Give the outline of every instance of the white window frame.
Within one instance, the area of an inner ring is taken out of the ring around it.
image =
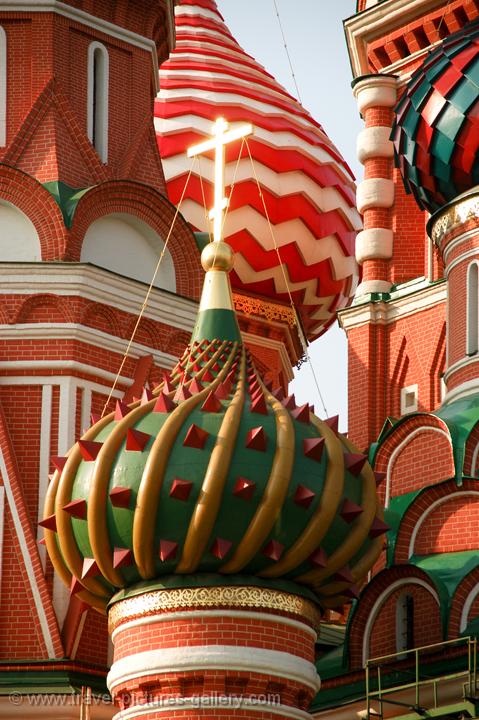
[[[466,355],[471,356],[477,354],[479,347],[479,263],[476,261],[472,261],[467,268],[466,291]],[[475,288],[472,287],[473,279],[473,273],[475,276]]]
[[[102,44],[96,41],[91,43],[88,49],[87,108],[87,132],[89,140],[95,148],[103,164],[107,164],[108,160],[109,101],[109,56],[107,48]],[[101,56],[101,69],[95,74],[95,59]]]
[[[401,389],[400,400],[400,408],[401,416],[418,410],[418,385],[414,384]],[[407,403],[408,397],[412,394],[414,394],[414,402],[411,406]]]
[[[7,37],[4,28],[0,25],[0,147],[6,146],[6,139],[7,107]]]

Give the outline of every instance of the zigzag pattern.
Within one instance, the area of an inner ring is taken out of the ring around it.
[[[239,142],[226,150],[226,182],[230,184],[237,169],[235,188],[225,226],[225,238],[236,251],[235,272],[231,274],[234,287],[242,291],[257,293],[279,301],[289,301],[281,265],[310,340],[318,336],[334,321],[334,312],[349,303],[357,286],[358,269],[354,259],[354,237],[361,224],[355,206],[354,182],[351,171],[320,125],[269,73],[240,47],[227,28],[214,0],[182,0],[176,10],[177,47],[160,71],[160,92],[155,103],[155,124],[170,200],[178,204],[190,166],[185,149],[211,134],[212,123],[221,114],[233,125],[250,121],[255,127],[255,135],[249,142],[258,178],[279,249],[280,259],[276,253],[246,148],[237,167]],[[186,192],[182,212],[195,229],[206,231],[210,229],[204,208],[203,191],[207,205],[212,203],[212,160],[203,157],[196,165]]]

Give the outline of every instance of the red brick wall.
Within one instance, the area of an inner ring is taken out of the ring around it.
[[[448,479],[454,475],[454,467],[450,440],[437,431],[425,429],[411,439],[397,455],[390,470],[391,475],[390,496],[396,496]]]
[[[467,550],[476,550],[479,546],[479,497],[470,496],[452,498],[441,504],[433,510],[422,524],[417,538],[414,550],[415,554],[423,555],[441,552],[453,552]]]

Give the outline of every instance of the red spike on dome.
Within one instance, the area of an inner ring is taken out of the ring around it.
[[[299,422],[309,424],[310,420],[310,413],[309,406],[307,403],[292,410],[291,409],[291,414],[293,418],[294,418]]]
[[[315,412],[314,405],[311,405],[310,403],[309,407],[311,414],[313,414],[314,416]]]
[[[216,395],[214,391],[211,391],[208,395],[206,399],[200,409],[202,411],[214,413],[220,412],[223,408],[223,407],[219,399]]]
[[[83,562],[81,578],[82,579],[98,576],[100,572],[97,562],[94,558],[84,558]]]
[[[323,454],[325,443],[325,439],[321,437],[319,438],[305,438],[303,441],[303,452],[305,456],[320,463]]]
[[[42,527],[51,531],[56,532],[57,530],[56,516],[53,514],[42,520],[37,524]]]
[[[271,540],[262,550],[262,554],[270,559],[275,561],[279,561],[284,551],[284,545],[275,540]]]
[[[293,499],[296,504],[307,509],[309,508],[316,495],[314,492],[302,484],[298,485]]]
[[[70,596],[76,595],[78,593],[83,590],[84,590],[84,587],[79,579],[74,576],[72,576],[72,578],[70,586]]]
[[[184,446],[199,449],[203,449],[207,440],[210,434],[195,424],[192,424],[188,430],[183,443]]]
[[[323,568],[327,567],[328,560],[328,556],[323,548],[318,548],[309,556],[309,560],[312,565],[317,568]]]
[[[131,495],[131,488],[125,487],[117,486],[113,487],[109,494],[110,500],[113,507],[128,509],[129,507]]]
[[[46,546],[46,541],[44,537],[39,540],[38,541],[38,545]]]
[[[175,478],[172,483],[169,493],[169,496],[175,499],[183,501],[187,501],[190,495],[193,485],[191,481],[184,480],[179,478]]]
[[[339,431],[339,416],[337,415],[324,420],[324,421],[336,435]]]
[[[376,486],[379,487],[386,478],[387,477],[387,473],[386,472],[374,471],[375,480],[376,482]]]
[[[256,487],[256,483],[243,477],[238,477],[233,490],[233,495],[234,495],[244,500],[250,500],[253,496]]]
[[[66,463],[68,458],[67,457],[59,456],[52,456],[51,460],[56,470],[57,470],[61,473]]]
[[[230,550],[232,546],[232,542],[228,540],[217,537],[210,548],[210,552],[216,557],[221,560],[227,555]]]
[[[174,401],[178,403],[184,402],[185,400],[189,399],[192,395],[192,394],[187,387],[183,383],[178,389],[174,397]]]
[[[367,456],[362,454],[354,453],[345,453],[344,458],[345,468],[352,474],[356,477],[359,476],[367,460]]]
[[[92,412],[91,414],[90,412],[90,417],[91,425],[94,425],[102,419],[102,418],[101,414]]]
[[[172,392],[175,389],[173,384],[169,375],[165,374],[163,376],[163,392],[168,394]]]
[[[358,588],[356,584],[352,584],[351,586],[344,591],[342,591],[342,594],[347,597],[351,599],[355,599],[359,598],[360,593]]]
[[[229,383],[225,381],[225,382],[219,384],[216,389],[216,396],[222,400],[227,400],[230,394],[231,390],[231,383]]]
[[[334,580],[342,582],[353,583],[354,579],[352,575],[350,567],[347,565],[338,570],[334,575]]]
[[[278,400],[281,402],[285,399],[284,391],[281,387],[277,387],[271,391],[273,396]]]
[[[88,462],[96,460],[97,457],[102,447],[102,443],[94,441],[78,440],[79,449],[82,456],[84,460]]]
[[[127,451],[143,451],[151,438],[151,435],[129,427],[127,431],[126,448]]]
[[[250,410],[253,413],[261,414],[266,415],[268,414],[268,410],[265,399],[262,393],[256,397],[251,403]]]
[[[369,535],[372,539],[388,532],[391,528],[379,518],[375,517],[369,531]]]
[[[273,383],[271,379],[267,379],[269,380],[264,380],[263,382],[266,388],[271,392]]]
[[[286,397],[281,401],[283,405],[286,409],[293,410],[296,408],[295,396],[293,394]]]
[[[162,539],[160,541],[160,545],[159,556],[161,561],[164,562],[175,559],[177,554],[178,548],[178,544],[179,543]]]
[[[195,362],[192,368],[192,372],[197,373],[201,371],[201,367],[199,366],[197,362]]]
[[[245,446],[250,449],[253,449],[259,451],[266,451],[267,439],[263,426],[259,426],[251,429],[247,434]]]
[[[192,381],[189,386],[189,391],[193,394],[195,394],[202,391],[203,387],[196,377],[192,380]]]
[[[215,362],[211,368],[213,372],[219,372],[221,369],[221,367],[219,363],[217,362]]]
[[[250,393],[250,396],[252,401],[256,399],[258,397],[263,396],[263,390],[258,386],[254,391]]]
[[[122,548],[114,548],[113,559],[113,568],[118,569],[122,567],[131,565],[133,561],[133,554],[130,549]]]
[[[168,413],[172,411],[176,406],[173,400],[165,392],[161,392],[158,396],[155,404],[153,408],[153,413]]]
[[[212,382],[215,378],[212,373],[208,370],[206,370],[203,374],[201,379],[203,383],[204,382]]]
[[[141,405],[143,405],[147,403],[151,400],[152,400],[154,396],[150,389],[149,389],[145,387],[143,390],[141,398]]]
[[[72,500],[72,501],[63,507],[63,510],[72,516],[79,519],[85,519],[87,515],[87,507],[85,499]]]
[[[344,521],[348,523],[352,523],[357,517],[363,513],[363,508],[355,503],[348,499],[345,499],[343,503],[342,508],[340,514]]]

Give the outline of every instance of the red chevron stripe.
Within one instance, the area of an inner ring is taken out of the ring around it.
[[[183,47],[177,45],[170,55],[168,62],[167,68],[174,67],[177,61],[176,56],[180,54],[184,54],[193,55],[197,54],[203,57],[210,57],[222,59],[229,62],[233,62],[249,68],[261,74],[274,81],[274,77],[252,59],[251,63],[244,58],[250,57],[245,54],[237,52],[227,53],[223,53],[213,49],[204,47],[199,43],[195,42],[195,46],[191,45]],[[165,69],[166,63],[162,65],[161,71]]]
[[[178,27],[176,35],[177,42],[176,47],[180,49],[184,47],[185,51],[194,46],[193,43],[206,42],[227,49],[245,56],[255,62],[255,59],[243,50],[233,37],[230,42],[210,35],[201,33],[201,31],[193,31],[189,29]],[[163,69],[169,60],[162,64],[161,69]]]
[[[215,1],[213,0],[182,0],[181,5],[184,6],[194,6],[206,9],[216,13],[223,21],[225,20],[219,11]]]
[[[183,15],[178,17],[177,20],[182,27],[201,28],[217,32],[233,40],[234,39],[227,27],[222,23],[209,18],[194,16]]]

